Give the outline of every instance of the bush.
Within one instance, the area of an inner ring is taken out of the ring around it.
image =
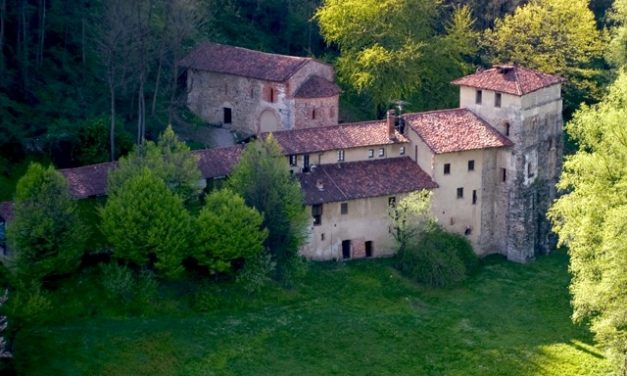
[[[49,295],[46,291],[42,290],[40,286],[35,284],[30,286],[25,286],[12,292],[7,303],[7,315],[11,321],[12,327],[19,327],[22,325],[28,325],[45,322],[52,310],[53,306]]]
[[[136,273],[128,267],[119,265],[115,263],[103,264],[101,267],[102,276],[101,283],[107,294],[111,300],[122,302],[123,304],[138,303],[144,305],[152,300],[157,292],[158,284],[152,272],[145,270]]]
[[[271,281],[270,277],[274,271],[276,266],[276,263],[272,261],[272,257],[268,254],[262,253],[246,261],[246,263],[236,278],[236,282],[242,286],[244,290],[251,294],[258,292]]]
[[[404,274],[410,278],[434,287],[448,287],[462,282],[468,275],[476,270],[478,266],[478,261],[468,240],[459,235],[448,233],[439,226],[434,226],[424,232],[415,240],[399,251],[397,267]]]

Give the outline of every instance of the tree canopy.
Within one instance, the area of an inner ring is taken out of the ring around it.
[[[112,192],[118,189],[130,178],[145,168],[149,169],[166,183],[167,187],[187,201],[196,199],[201,191],[200,181],[202,177],[196,159],[186,144],[178,139],[172,128],[168,127],[160,136],[156,144],[150,141],[135,147],[132,153],[118,161],[118,167],[110,172],[108,178],[108,191]]]
[[[30,165],[26,173],[18,182],[15,197],[15,216],[9,223],[7,231],[7,239],[14,256],[13,261],[18,275],[37,281],[49,276],[67,273],[77,269],[85,249],[85,243],[89,235],[79,216],[76,202],[71,199],[66,179],[52,167],[45,168],[35,163]]]
[[[268,235],[265,244],[277,262],[277,269],[280,279],[284,273],[289,273],[288,269],[304,239],[307,222],[307,216],[304,209],[303,196],[298,181],[290,175],[287,159],[282,155],[278,144],[271,135],[265,139],[261,139],[247,145],[238,164],[234,169],[228,181],[228,187],[243,197],[247,205],[254,207],[263,215],[263,226],[268,229]]]
[[[262,228],[263,219],[260,213],[254,208],[246,206],[243,198],[227,189],[212,192],[205,197],[205,203],[198,216],[197,221],[196,243],[193,255],[200,265],[206,266],[213,272],[226,272],[231,269],[233,261],[240,259],[249,260],[256,256],[264,250],[264,243],[268,234],[267,230]]]
[[[191,242],[191,219],[184,206],[181,198],[169,190],[164,181],[149,169],[143,168],[123,183],[119,188],[110,193],[105,206],[100,211],[102,232],[113,247],[113,257],[141,267],[153,267],[168,277],[175,277],[183,271],[182,260],[188,255]]]
[[[485,32],[485,41],[493,63],[515,63],[544,72],[562,74],[567,80],[565,95],[565,102],[568,112],[572,112],[583,101],[591,102],[598,98],[601,86],[599,82],[602,78],[602,62],[605,43],[602,35],[597,28],[594,15],[590,9],[588,0],[532,0],[528,4],[518,7],[514,13],[496,21],[494,29]]]
[[[394,99],[406,99],[416,94],[421,87],[430,80],[441,82],[446,81],[447,75],[441,76],[436,75],[446,71],[443,67],[449,68],[459,62],[459,54],[472,49],[468,38],[472,38],[470,13],[467,8],[462,8],[462,16],[454,16],[449,32],[468,31],[467,35],[459,32],[455,38],[456,43],[439,43],[454,41],[437,34],[434,28],[438,9],[437,3],[430,0],[387,0],[383,1],[371,0],[326,0],[316,13],[316,18],[320,24],[321,32],[326,41],[337,46],[341,52],[336,64],[340,79],[359,92],[366,93],[371,97],[374,104],[381,108]],[[444,62],[434,56],[453,58],[453,63],[448,59]],[[439,97],[440,93],[434,89],[430,95]],[[428,46],[438,45],[437,49]]]
[[[558,187],[566,192],[552,207],[549,214],[555,231],[559,236],[560,243],[567,246],[570,254],[570,268],[572,279],[570,287],[574,311],[573,318],[577,321],[589,319],[598,340],[609,348],[612,356],[623,373],[627,370],[627,159],[627,75],[623,71],[611,87],[607,96],[597,105],[582,107],[566,127],[568,134],[579,143],[579,152],[566,158],[562,175]]]

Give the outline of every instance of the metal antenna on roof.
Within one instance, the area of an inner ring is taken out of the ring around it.
[[[402,115],[403,115],[403,106],[410,104],[411,103],[398,99],[396,99],[391,101],[391,102],[394,106],[396,109],[396,118],[395,125],[400,134],[404,134],[405,126],[405,121]]]

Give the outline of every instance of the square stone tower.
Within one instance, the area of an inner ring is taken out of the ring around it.
[[[513,147],[493,152],[491,160],[492,167],[483,177],[484,193],[489,199],[482,211],[482,225],[490,231],[484,231],[485,237],[481,242],[490,246],[494,252],[505,254],[511,261],[528,262],[538,254],[547,253],[556,245],[546,213],[556,196],[556,185],[561,171],[563,148],[563,127],[561,85],[563,81],[560,77],[529,70],[516,65],[498,65],[452,82],[460,87],[460,107],[469,109],[484,119],[514,143]]]

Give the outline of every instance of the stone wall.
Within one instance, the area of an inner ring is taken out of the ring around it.
[[[320,127],[338,124],[338,113],[339,95],[326,98],[296,98],[294,101],[294,116],[295,114],[294,124],[296,129]]]

